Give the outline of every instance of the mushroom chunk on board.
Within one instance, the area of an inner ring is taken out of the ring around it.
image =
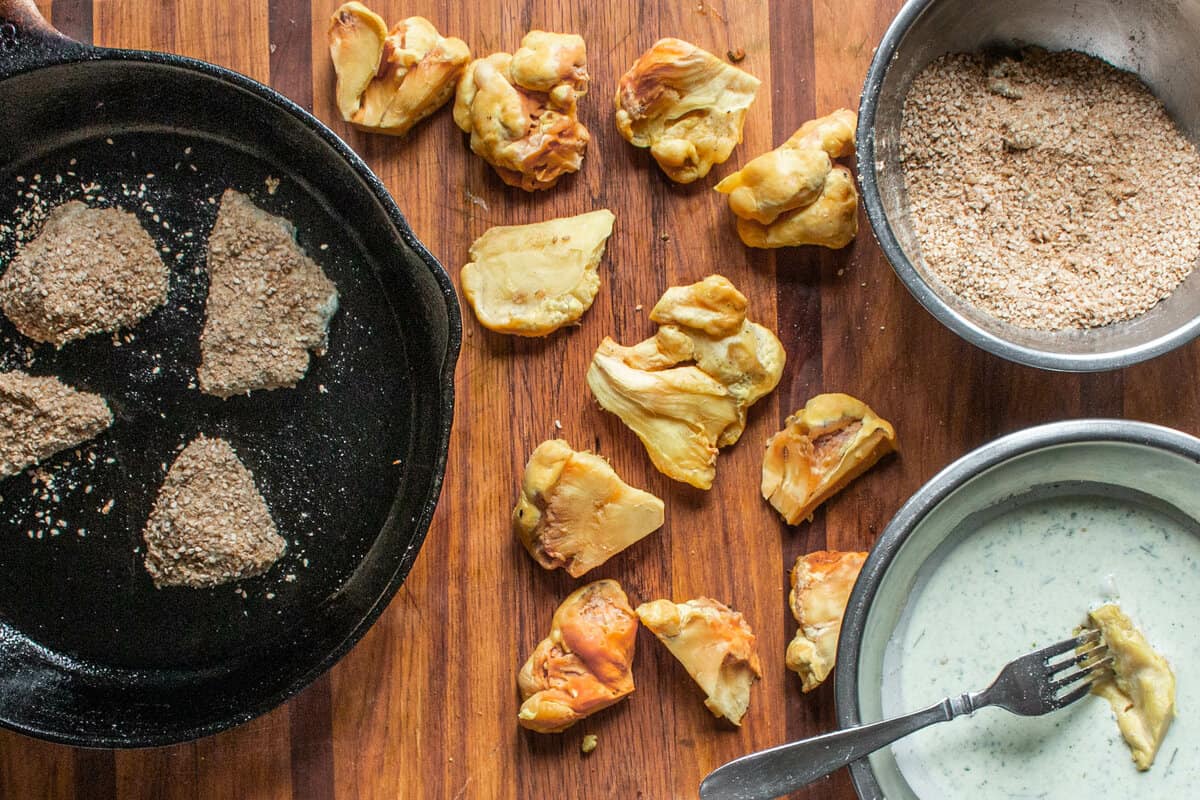
[[[461,39],[443,37],[429,20],[419,16],[408,17],[387,30],[383,19],[359,2],[347,2],[331,16],[328,37],[330,53],[337,78],[336,102],[343,119],[361,130],[399,136],[406,134],[413,126],[439,109],[453,96],[457,81],[470,60],[469,48]]]
[[[621,136],[637,147],[650,149],[651,154],[668,177],[679,183],[690,183],[706,176],[714,165],[724,163],[741,140],[745,116],[761,82],[745,71],[729,65],[712,54],[683,40],[665,37],[640,56],[620,80],[615,99],[615,124]]]
[[[705,706],[716,716],[725,718],[739,726],[749,706],[751,686],[761,677],[761,667],[756,649],[756,638],[742,614],[715,600],[701,597],[678,604],[664,599],[642,604],[636,610],[640,619],[672,653],[706,694]]]
[[[664,521],[664,502],[651,494],[625,484],[605,459],[593,453],[574,451],[564,439],[545,441],[535,449],[526,466],[520,497],[512,515],[514,530],[531,556],[545,569],[564,568],[573,578],[581,576],[661,527]]]
[[[580,720],[619,701],[635,690],[631,668],[636,642],[637,620],[619,583],[607,579],[588,584],[569,595],[555,611],[549,635],[539,643],[520,671],[518,681],[523,701],[518,714],[518,722],[522,727],[542,733],[561,732]]]
[[[586,94],[589,81],[584,40],[580,36],[534,30],[527,34],[515,54],[499,52],[470,63],[458,83],[453,116],[459,128],[470,135],[470,149],[488,163],[505,183],[529,191],[552,188],[563,175],[579,171],[590,135],[577,116],[577,100]]]
[[[779,339],[768,329],[747,319],[748,300],[724,276],[714,275],[691,285],[668,288],[649,316],[659,327],[656,335],[628,348],[606,337],[595,352],[587,376],[588,385],[601,407],[615,414],[639,436],[656,468],[670,478],[709,490],[715,477],[718,448],[736,443],[744,429],[748,408],[776,387],[780,379],[786,356]]]
[[[784,428],[768,441],[763,463],[761,493],[789,524],[795,525],[804,519],[809,519],[818,506],[872,466],[883,456],[895,449],[895,431],[891,424],[879,417],[863,402],[846,394],[830,393],[812,397],[802,409],[788,417]]]

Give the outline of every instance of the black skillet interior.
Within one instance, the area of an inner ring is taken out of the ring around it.
[[[51,374],[106,397],[117,419],[112,429],[88,445],[49,460],[43,467],[0,482],[0,724],[52,740],[95,746],[140,746],[189,739],[236,724],[272,707],[321,673],[359,638],[400,584],[420,546],[439,490],[452,407],[450,383],[460,330],[454,290],[363,171],[356,168],[301,114],[221,70],[165,56],[109,53],[96,60],[50,66],[0,80],[0,227],[0,268],[15,251],[18,224],[36,229],[36,210],[76,197],[96,206],[117,205],[136,214],[163,250],[172,272],[168,304],[117,338],[100,335],[56,349],[28,341],[0,320],[0,368]],[[199,393],[194,380],[206,292],[205,245],[223,189],[238,188],[267,210],[295,222],[300,243],[336,282],[342,306],[331,324],[329,353],[314,360],[299,387],[222,400]],[[143,567],[140,534],[162,479],[178,450],[199,433],[226,438],[253,473],[289,549],[266,575],[210,590],[155,589]]]

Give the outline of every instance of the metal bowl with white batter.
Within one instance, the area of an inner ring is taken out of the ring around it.
[[[1040,426],[1005,436],[964,456],[929,481],[900,510],[875,545],[847,604],[835,672],[839,727],[875,721],[926,699],[914,696],[992,675],[1009,658],[1067,635],[1099,598],[1110,595],[1138,616],[1153,644],[1162,646],[1177,675],[1179,713],[1153,769],[1137,773],[1104,701],[1095,697],[1049,717],[1030,720],[993,709],[940,727],[940,741],[905,745],[909,751],[886,748],[850,766],[855,789],[863,800],[968,797],[974,800],[1027,795],[1013,787],[1030,786],[1028,797],[1063,798],[1094,795],[1124,781],[1139,788],[1112,796],[1183,796],[1168,787],[1195,779],[1187,752],[1200,724],[1189,717],[1191,685],[1200,683],[1200,651],[1193,653],[1200,629],[1186,595],[1200,586],[1200,439],[1163,427],[1120,420],[1078,420]],[[1069,528],[1032,513],[1049,501],[1129,510],[1128,524],[1121,522],[1106,541],[1081,518]],[[1004,758],[981,751],[955,752],[970,739],[1010,751]],[[1016,531],[995,524],[1026,509],[1031,518]],[[973,680],[951,673],[964,659],[977,665]],[[1146,520],[1159,519],[1175,531],[1174,541]],[[958,588],[945,587],[951,565]],[[940,642],[920,638],[926,625]],[[984,729],[990,725],[1008,726],[993,735]],[[1069,780],[1070,790],[1053,788],[1059,780]],[[1040,761],[1044,776],[1031,774]],[[963,684],[959,692],[983,687]]]

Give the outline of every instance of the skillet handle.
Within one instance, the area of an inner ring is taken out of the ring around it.
[[[82,50],[84,46],[59,32],[42,16],[33,0],[0,0],[0,78],[19,72],[45,65]]]

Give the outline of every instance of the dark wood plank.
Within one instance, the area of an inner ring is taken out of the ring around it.
[[[49,18],[52,24],[60,31],[78,41],[89,43],[93,40],[93,0],[56,0],[51,8]]]
[[[276,0],[269,5],[269,66],[272,87],[311,112],[313,103],[312,78],[312,30],[311,3],[306,0]]]

